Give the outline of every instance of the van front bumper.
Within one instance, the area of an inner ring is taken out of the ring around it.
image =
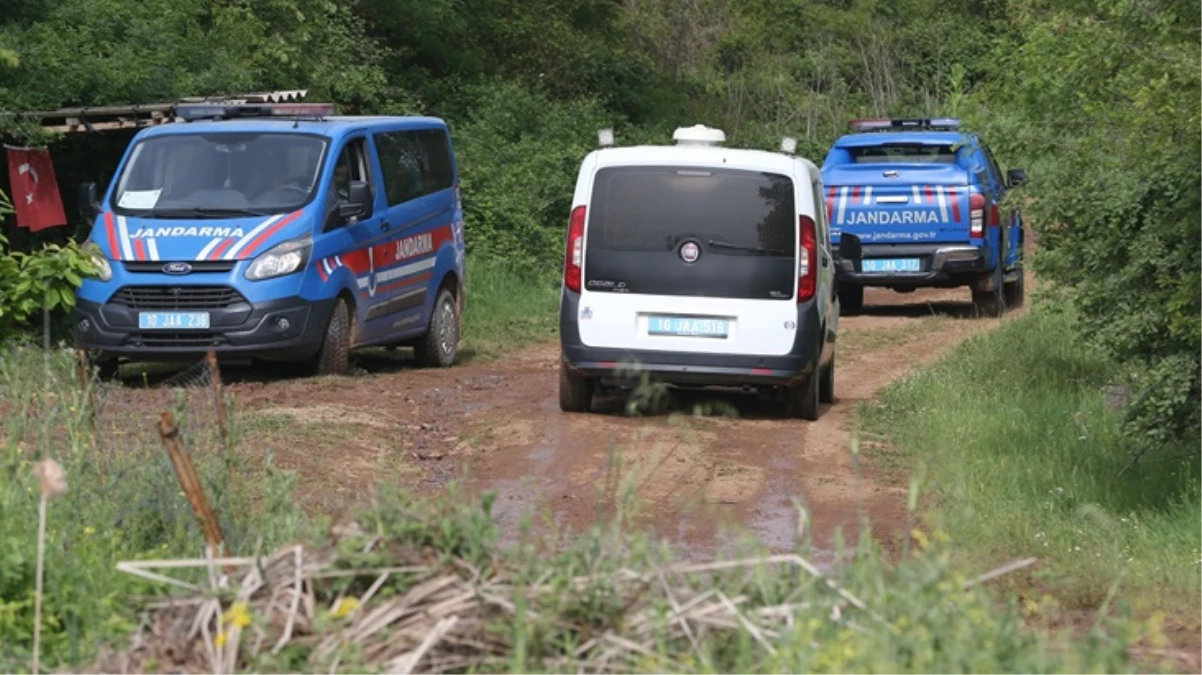
[[[965,245],[863,245],[861,262],[840,258],[838,246],[833,246],[833,253],[838,261],[837,272],[839,279],[865,286],[922,286],[946,284],[959,285],[970,282],[981,273],[990,271],[985,247]],[[920,260],[920,270],[913,272],[863,272],[862,259],[883,259],[914,258]]]
[[[820,326],[816,303],[812,302],[799,308],[798,325],[793,346],[789,354],[770,356],[601,348],[584,345],[576,322],[579,315],[579,298],[577,294],[565,292],[561,304],[560,328],[562,355],[565,367],[574,374],[615,382],[634,382],[645,373],[657,381],[673,384],[708,386],[793,386],[804,381],[814,373],[827,337]]]
[[[336,300],[311,301],[292,297],[254,303],[238,302],[221,308],[171,309],[161,311],[207,311],[210,316],[210,328],[206,330],[143,330],[139,328],[139,310],[118,302],[97,303],[79,299],[71,314],[72,330],[78,348],[99,351],[110,356],[123,356],[135,360],[174,360],[199,356],[210,350],[222,355],[282,361],[304,360],[314,356],[321,347],[327,322]]]

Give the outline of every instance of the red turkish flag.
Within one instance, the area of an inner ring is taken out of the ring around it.
[[[12,193],[10,197],[15,209],[17,225],[35,232],[52,227],[66,225],[66,219],[49,150],[42,148],[22,148],[8,147],[9,179]]]

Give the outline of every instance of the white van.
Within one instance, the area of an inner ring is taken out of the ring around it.
[[[724,132],[699,125],[675,130],[675,146],[612,147],[612,131],[600,132],[601,148],[587,155],[579,171],[566,240],[560,319],[562,356],[559,388],[562,411],[587,412],[599,387],[630,384],[632,374],[645,373],[667,384],[763,388],[782,393],[789,416],[817,420],[820,403],[834,400],[835,343],[839,311],[820,171],[810,160],[794,156],[795,140],[785,139],[780,152],[724,148]]]

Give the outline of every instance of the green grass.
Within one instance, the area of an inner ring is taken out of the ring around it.
[[[499,357],[523,346],[556,338],[558,328],[559,282],[530,270],[519,270],[503,261],[480,257],[468,257],[466,276],[466,304],[464,320],[463,353],[467,359],[490,359]]]
[[[1177,448],[1154,448],[1140,464],[1120,476],[1131,457],[1120,433],[1120,414],[1105,406],[1101,388],[1120,377],[1121,368],[1075,340],[1068,316],[1038,310],[967,342],[940,364],[886,388],[882,403],[865,408],[862,421],[867,431],[883,434],[895,447],[886,461],[896,461],[898,453],[930,497],[923,516],[931,527],[944,529],[969,564],[979,567],[1022,556],[1037,556],[1041,562],[1036,583],[1070,608],[1098,609],[1112,588],[1143,615],[1158,610],[1176,614],[1191,630],[1198,627],[1201,553],[1198,439]]]

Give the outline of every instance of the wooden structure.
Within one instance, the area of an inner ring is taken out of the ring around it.
[[[65,133],[84,133],[151,126],[176,122],[175,109],[177,105],[203,103],[227,103],[233,105],[252,103],[283,103],[303,101],[308,94],[307,90],[282,90],[267,92],[258,92],[231,96],[197,97],[185,98],[175,102],[132,105],[65,108],[52,111],[0,112],[0,118],[7,117],[31,118],[39,120],[43,130]]]

